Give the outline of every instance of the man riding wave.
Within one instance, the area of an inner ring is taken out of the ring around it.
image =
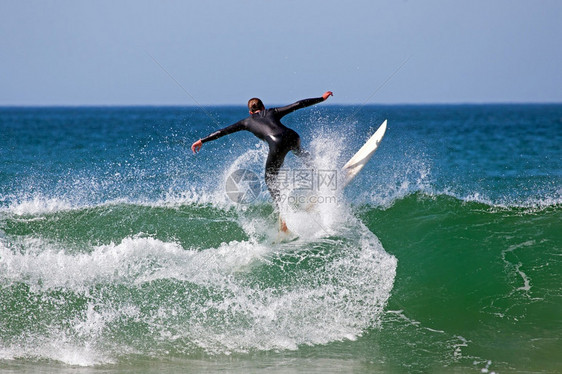
[[[266,109],[262,101],[257,98],[253,98],[248,101],[248,107],[250,116],[194,142],[191,148],[195,154],[202,148],[202,144],[232,133],[243,130],[249,131],[262,140],[268,142],[269,150],[265,167],[265,182],[278,210],[280,192],[276,182],[279,171],[283,164],[286,155],[290,151],[301,157],[309,155],[301,147],[299,134],[281,123],[281,119],[286,115],[295,111],[324,101],[334,94],[330,91],[326,91],[321,97],[305,99],[283,107]],[[289,231],[284,221],[280,218],[280,229],[285,232]]]

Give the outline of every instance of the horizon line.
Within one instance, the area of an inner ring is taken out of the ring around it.
[[[211,108],[216,107],[247,107],[241,103],[239,104],[210,104],[206,105],[186,104],[0,104],[0,108],[123,108],[128,107],[132,108],[137,107],[169,107],[194,108],[207,107]],[[327,103],[323,105],[332,107],[341,106],[474,106],[497,105],[561,105],[562,101],[508,101],[472,102],[468,101],[466,102],[431,102],[377,103]],[[272,104],[267,107],[276,107],[288,104]]]

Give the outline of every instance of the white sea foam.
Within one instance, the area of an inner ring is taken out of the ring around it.
[[[145,348],[122,344],[110,354],[106,348],[111,345],[111,326],[118,321],[129,320],[149,326],[155,345],[186,341],[212,354],[265,350],[294,349],[303,344],[324,344],[335,340],[354,339],[378,321],[392,288],[396,267],[396,258],[385,253],[378,239],[357,221],[352,233],[340,241],[334,241],[324,255],[316,257],[323,265],[298,269],[289,278],[295,280],[277,285],[268,283],[266,276],[256,283],[249,282],[254,271],[283,271],[286,262],[296,264],[310,259],[308,243],[315,243],[311,240],[289,245],[272,245],[254,239],[224,243],[214,248],[198,249],[183,248],[180,244],[139,235],[125,238],[121,242],[92,247],[90,251],[76,253],[66,250],[63,244],[39,238],[26,238],[7,244],[4,239],[0,244],[0,278],[4,287],[20,283],[27,284],[31,292],[50,302],[59,302],[55,292],[73,293],[88,300],[87,305],[69,320],[63,316],[41,336],[29,335],[22,344],[3,346],[2,357],[36,357],[52,359],[74,365],[94,365],[113,362],[121,355]],[[103,290],[121,287],[150,291],[148,285],[161,280],[176,282],[176,287],[202,287],[202,291],[186,294],[183,299],[165,300],[151,299],[136,301],[107,298]],[[51,349],[55,345],[61,348],[55,352]]]
[[[522,270],[523,264],[520,262],[515,263],[513,260],[519,257],[515,254],[515,250],[516,251],[536,245],[535,240],[530,240],[514,245],[512,245],[505,249],[501,253],[501,257],[505,267],[506,271],[513,274],[513,279],[521,279],[523,285],[517,286],[519,287],[514,286],[514,290],[512,292],[521,292],[528,297],[530,297],[530,294],[532,283],[530,279],[526,273]],[[517,282],[519,284],[521,283]]]
[[[16,246],[21,250],[15,250],[0,242],[0,278],[5,282],[19,282],[24,281],[37,292],[60,289],[82,292],[95,284],[141,284],[159,279],[176,279],[199,283],[204,283],[210,280],[215,273],[227,274],[248,265],[267,251],[266,246],[253,242],[236,242],[224,243],[217,248],[210,248],[204,251],[184,249],[177,243],[165,242],[149,237],[136,236],[123,239],[120,243],[93,247],[90,253],[69,254],[62,246],[42,239],[30,238],[20,241]]]
[[[63,199],[55,198],[46,198],[41,195],[37,195],[27,199],[12,203],[6,208],[4,210],[17,215],[34,215],[51,213],[69,210],[73,208],[71,203]]]

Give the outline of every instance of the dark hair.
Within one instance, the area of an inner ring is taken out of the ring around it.
[[[248,107],[249,111],[253,113],[257,111],[265,109],[263,102],[258,98],[253,98],[248,101]]]

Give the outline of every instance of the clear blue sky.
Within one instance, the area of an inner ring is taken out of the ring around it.
[[[282,104],[306,97],[318,96],[328,89],[335,91],[331,103],[413,103],[562,102],[562,0],[492,0],[440,1],[436,0],[338,1],[323,0],[263,1],[20,1],[0,0],[0,105],[194,105],[193,100],[152,60],[151,55],[202,105],[243,104],[251,97],[259,95],[268,104]],[[407,63],[381,89],[377,90],[407,59]]]

